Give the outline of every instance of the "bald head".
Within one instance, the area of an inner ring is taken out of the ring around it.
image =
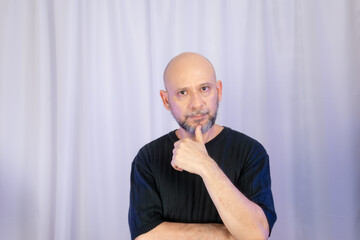
[[[213,66],[209,60],[203,56],[199,54],[191,52],[186,52],[176,56],[170,61],[166,67],[163,75],[165,88],[167,89],[167,84],[180,76],[188,76],[196,74],[200,72],[207,72],[211,77],[214,82],[216,82],[216,77],[215,70]]]
[[[216,81],[215,70],[209,60],[199,54],[187,52],[174,57],[167,66],[164,72],[164,82],[166,91],[160,89],[160,95],[166,109],[170,111],[180,126],[179,131],[183,133],[183,136],[189,134],[193,136],[196,128],[200,125],[203,134],[212,129],[215,123],[218,106],[222,96],[222,83],[220,80]]]

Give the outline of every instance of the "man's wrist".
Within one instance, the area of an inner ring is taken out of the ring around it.
[[[203,167],[200,172],[200,176],[203,180],[207,179],[212,176],[214,176],[214,173],[219,170],[219,168],[217,164],[212,158],[208,156]]]

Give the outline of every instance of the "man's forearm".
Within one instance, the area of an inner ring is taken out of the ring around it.
[[[195,240],[206,240],[210,239],[215,240],[232,240],[234,239],[224,225],[222,224],[211,223],[207,224],[186,223],[164,222],[155,228],[148,232],[139,236],[136,240],[167,240],[171,239],[175,240],[180,239]]]
[[[209,167],[202,176],[206,187],[210,196],[218,211],[221,218],[229,232],[237,239],[267,239],[269,232],[266,216],[260,207],[246,198],[231,182],[214,161],[209,161]]]

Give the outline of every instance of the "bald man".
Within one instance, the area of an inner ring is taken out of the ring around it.
[[[132,163],[129,217],[129,224],[132,239],[142,240],[153,239],[267,239],[276,220],[276,216],[271,189],[271,185],[268,155],[262,145],[255,140],[241,133],[215,123],[218,107],[222,97],[222,82],[216,79],[215,71],[211,63],[204,57],[195,53],[183,53],[171,59],[164,72],[164,83],[166,91],[161,90],[160,95],[165,108],[169,110],[179,125],[179,128],[145,145],[139,152]]]

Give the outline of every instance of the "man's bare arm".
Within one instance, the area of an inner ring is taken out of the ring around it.
[[[215,240],[234,240],[234,239],[229,232],[226,227],[222,224],[207,224],[185,223],[163,222],[155,228],[148,232],[137,237],[136,240],[175,240],[180,239],[195,240],[206,240],[210,239]]]
[[[222,220],[229,231],[236,239],[267,239],[269,234],[269,228],[266,216],[263,211],[259,206],[248,199],[237,189],[217,165],[215,162],[210,162],[208,168],[205,168],[201,175],[209,194],[214,204],[215,205]]]

